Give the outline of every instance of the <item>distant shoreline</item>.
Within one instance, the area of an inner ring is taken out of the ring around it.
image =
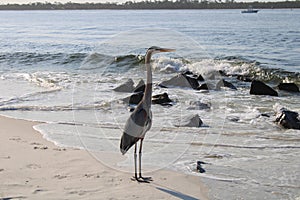
[[[172,9],[176,10],[183,9],[248,9],[250,6],[256,9],[295,9],[300,8],[300,1],[294,1],[272,2],[236,2],[232,0],[226,0],[226,2],[216,1],[212,2],[205,0],[200,1],[182,0],[175,2],[164,0],[165,1],[148,2],[150,1],[135,2],[129,1],[125,3],[121,4],[113,3],[75,3],[69,2],[64,4],[60,3],[41,3],[39,2],[27,4],[0,4],[0,11],[3,10],[155,10]]]

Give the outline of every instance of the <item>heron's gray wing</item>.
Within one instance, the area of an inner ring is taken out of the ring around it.
[[[127,121],[125,127],[124,132],[134,137],[141,137],[144,133],[145,129],[147,128],[147,124],[149,119],[149,117],[145,109],[143,108],[138,108],[137,106],[137,108],[131,115]]]

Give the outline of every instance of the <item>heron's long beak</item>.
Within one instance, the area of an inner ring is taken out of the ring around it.
[[[158,50],[161,52],[172,52],[177,51],[175,49],[161,48]]]

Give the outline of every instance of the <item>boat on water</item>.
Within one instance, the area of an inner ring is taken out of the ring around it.
[[[241,13],[256,13],[260,10],[254,9],[251,7],[250,7],[246,10],[241,11]]]

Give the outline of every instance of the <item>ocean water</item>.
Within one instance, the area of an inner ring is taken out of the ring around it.
[[[173,102],[171,106],[152,105],[153,124],[145,139],[143,158],[144,171],[149,173],[162,168],[166,168],[198,176],[210,187],[209,195],[211,199],[300,199],[300,158],[300,130],[286,130],[274,124],[274,113],[282,106],[300,113],[299,94],[279,92],[279,97],[249,95],[250,83],[238,81],[236,75],[252,76],[274,87],[281,82],[293,82],[300,86],[300,10],[282,10],[262,10],[256,14],[241,14],[239,10],[209,10],[115,11],[111,10],[77,11],[0,11],[0,114],[16,118],[45,122],[35,127],[47,139],[59,145],[77,147],[87,149],[94,157],[114,170],[132,171],[133,161],[132,149],[124,156],[120,156],[119,142],[125,122],[130,114],[128,105],[122,100],[132,94],[116,92],[112,90],[130,78],[136,83],[146,78],[143,57],[148,47],[153,45],[171,48],[175,48],[176,52],[155,55],[152,59],[154,94],[168,93]],[[198,91],[187,88],[160,88],[157,84],[187,70],[203,75],[209,86],[209,92]],[[198,114],[205,125],[199,128],[177,127],[182,123],[186,115]],[[237,90],[224,89],[216,90],[214,85],[223,78],[235,85]],[[196,162],[200,160],[207,163],[203,165],[205,173],[196,173]],[[102,155],[107,153],[118,155],[114,161]],[[206,108],[196,106],[199,102],[207,105]],[[220,70],[228,75],[223,77]]]

